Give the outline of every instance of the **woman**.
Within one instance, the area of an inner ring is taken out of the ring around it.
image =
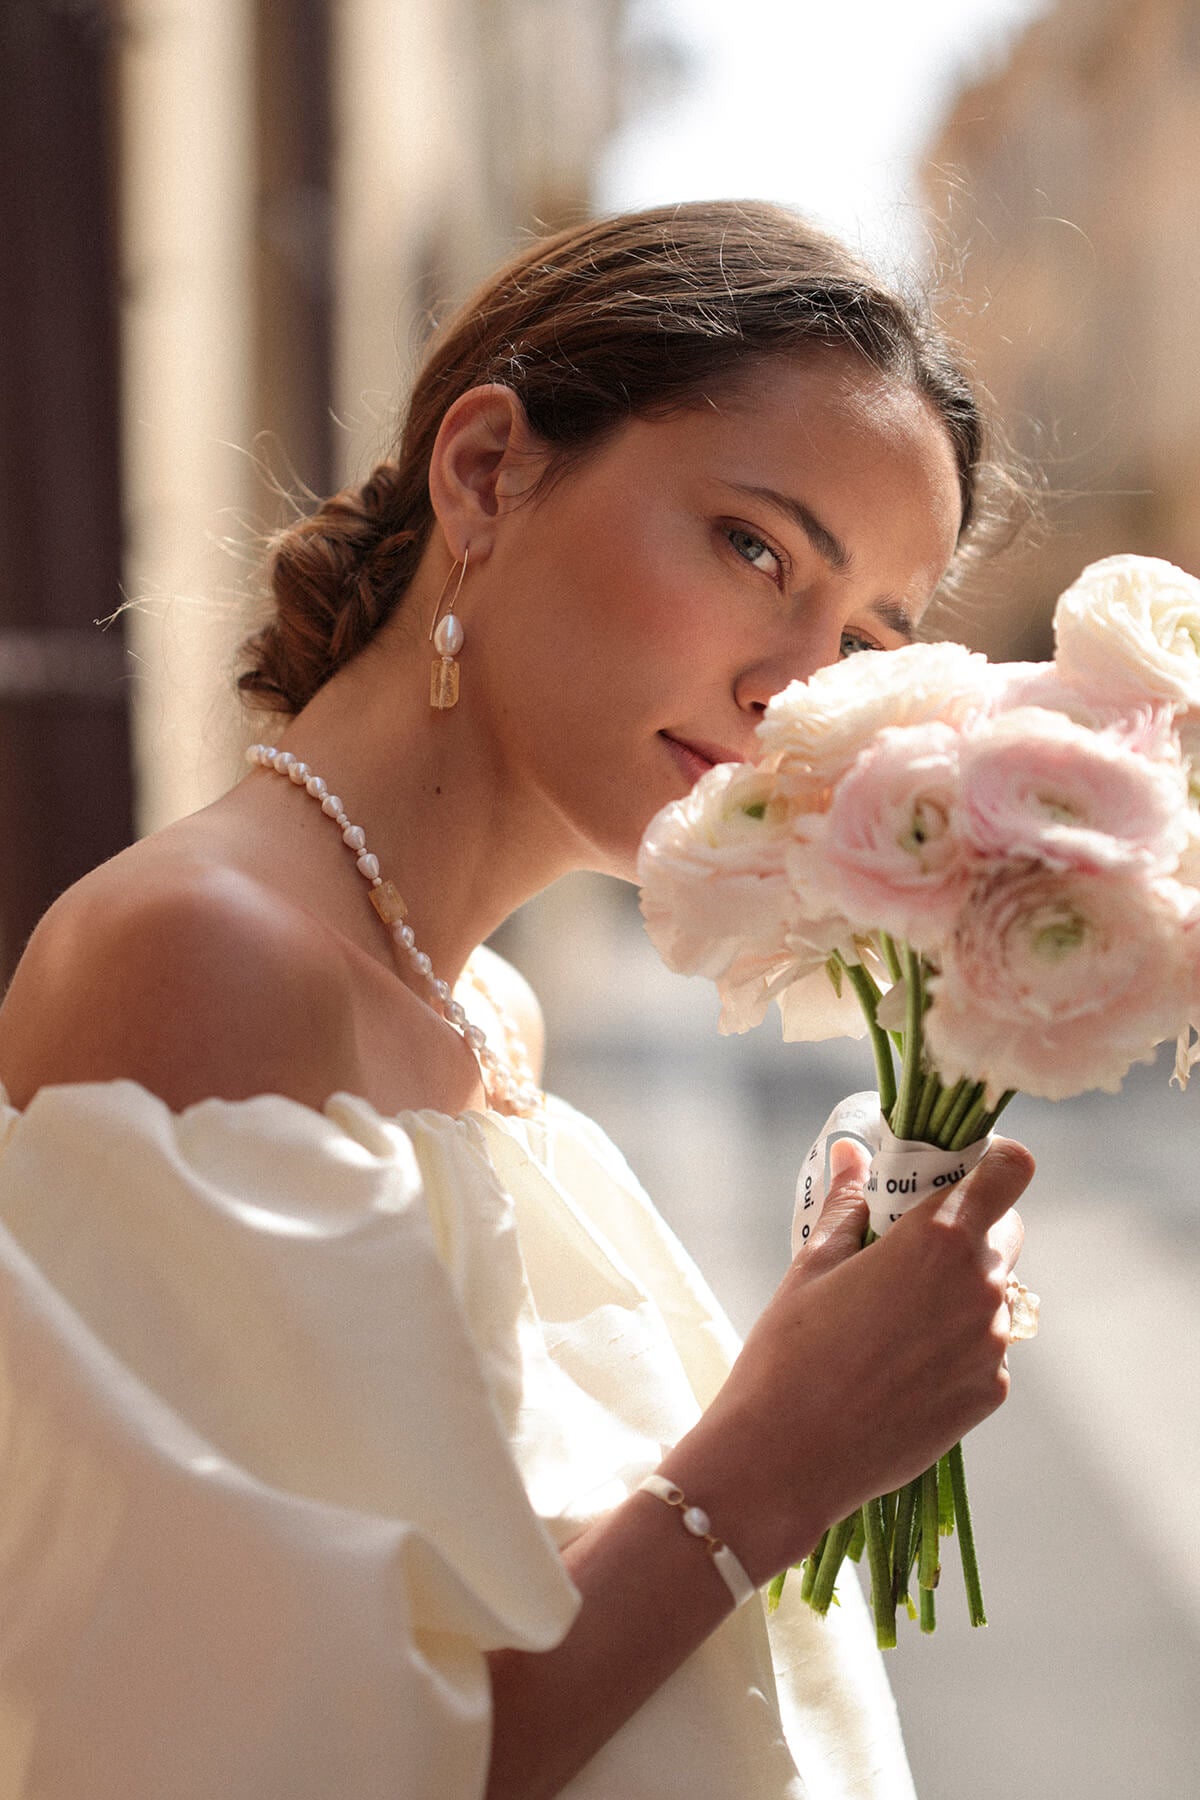
[[[999,1403],[1007,1386],[1004,1282],[1017,1257],[1028,1154],[1001,1144],[941,1208],[921,1207],[861,1256],[863,1167],[847,1146],[817,1241],[795,1262],[740,1354],[703,1283],[595,1128],[536,1092],[537,1010],[515,975],[475,948],[521,902],[570,868],[632,876],[643,827],[715,761],[747,757],[769,696],[838,656],[907,642],[973,526],[983,434],[968,386],[935,336],[833,244],[773,207],[690,205],[581,227],[523,251],[435,339],[395,458],[281,538],[273,563],[274,615],[251,643],[242,687],[278,715],[248,777],[216,804],[131,848],[62,896],[33,936],[0,1017],[0,1072],[15,1108],[0,1169],[10,1426],[2,1473],[0,1789],[5,1795],[242,1796],[895,1796],[912,1792],[884,1685],[853,1599],[824,1625],[784,1598],[770,1645],[758,1588],[857,1503],[912,1476]],[[711,1529],[680,1529],[680,1495],[709,1514]]]

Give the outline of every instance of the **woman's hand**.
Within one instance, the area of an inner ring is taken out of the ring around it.
[[[1003,1287],[1020,1248],[1021,1226],[1011,1206],[1033,1175],[1033,1160],[1020,1145],[998,1139],[975,1171],[948,1194],[918,1204],[879,1241],[863,1251],[865,1157],[847,1140],[833,1148],[834,1181],[817,1227],[754,1328],[727,1382],[697,1426],[665,1457],[661,1470],[705,1510],[758,1585],[811,1549],[826,1526],[918,1473],[1004,1399],[1008,1320]],[[563,1555],[584,1602],[569,1635],[550,1653],[493,1652],[489,1658],[495,1703],[489,1800],[541,1800],[557,1790],[729,1612],[730,1597],[719,1576],[658,1500],[636,1494],[573,1541]]]
[[[842,1139],[832,1150],[833,1184],[819,1223],[753,1330],[726,1384],[700,1423],[664,1462],[662,1471],[700,1499],[757,1583],[806,1554],[824,1529],[868,1498],[895,1489],[919,1473],[1003,1401],[1008,1389],[1008,1315],[1003,1289],[1021,1248],[1022,1226],[1012,1206],[1027,1185],[1035,1167],[1027,1150],[1011,1140],[997,1138],[975,1171],[954,1188],[918,1204],[879,1241],[860,1251],[867,1215],[863,1192],[867,1159],[855,1143]]]

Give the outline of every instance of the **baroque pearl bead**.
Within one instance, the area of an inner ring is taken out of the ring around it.
[[[365,849],[365,831],[359,826],[350,824],[344,827],[342,832],[343,840],[350,849],[362,853]]]
[[[342,801],[337,795],[327,794],[322,801],[322,812],[328,816],[336,819],[342,811]]]
[[[456,656],[461,649],[464,641],[464,631],[460,620],[452,613],[448,613],[437,624],[434,634],[434,645],[439,654],[445,656]]]
[[[365,851],[357,857],[356,865],[362,875],[366,878],[373,881],[378,880],[380,876],[380,869],[377,857],[372,853]]]
[[[307,792],[313,797],[319,799],[324,799],[328,791],[326,783],[320,776],[310,775],[305,784]]]
[[[703,1537],[709,1535],[711,1523],[709,1516],[700,1506],[690,1506],[683,1511],[682,1520],[685,1527],[689,1532],[698,1537]]]

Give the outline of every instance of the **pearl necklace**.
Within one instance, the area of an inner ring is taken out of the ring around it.
[[[392,881],[382,878],[377,857],[367,849],[364,830],[350,820],[338,795],[331,793],[325,780],[290,752],[257,743],[246,750],[246,761],[285,776],[320,804],[322,812],[340,829],[343,843],[355,858],[357,870],[369,884],[369,898],[398,951],[403,953],[428,990],[427,1004],[461,1034],[479,1063],[485,1093],[491,1106],[526,1116],[534,1114],[545,1101],[531,1070],[519,1028],[509,1014],[500,1008],[476,970],[468,969],[469,979],[495,1013],[505,1034],[506,1061],[491,1048],[481,1027],[471,1022],[448,982],[436,976],[429,956],[417,947],[411,926],[404,922],[407,906]]]

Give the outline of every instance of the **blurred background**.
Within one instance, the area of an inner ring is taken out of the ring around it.
[[[834,7],[775,0],[217,0],[4,0],[0,16],[0,962],[7,975],[39,913],[72,879],[140,833],[207,800],[236,776],[245,730],[231,695],[235,648],[250,621],[262,538],[310,493],[325,493],[387,450],[407,378],[436,319],[522,237],[595,211],[705,195],[762,194],[815,214],[893,273],[950,295],[943,309],[1046,491],[1044,524],[990,567],[952,631],[1000,656],[1045,656],[1052,599],[1087,560],[1122,549],[1154,553],[1200,572],[1200,0],[927,0]],[[1169,1089],[1166,1065],[1137,1071],[1124,1097],[1014,1106],[1009,1117],[1040,1158],[1023,1272],[1046,1300],[1042,1338],[1016,1350],[1014,1398],[969,1446],[991,1627],[970,1633],[949,1583],[936,1638],[906,1637],[890,1659],[922,1800],[1181,1800],[1196,1793],[1200,1750],[1200,1553],[1193,1521],[1199,1486],[1200,1099]],[[642,937],[632,891],[582,877],[559,885],[506,927],[504,947],[539,986],[551,1030],[548,1081],[608,1127],[744,1329],[786,1264],[793,1172],[830,1105],[870,1080],[862,1046],[784,1047],[771,1023],[743,1040],[720,1040],[708,990],[665,973]]]

